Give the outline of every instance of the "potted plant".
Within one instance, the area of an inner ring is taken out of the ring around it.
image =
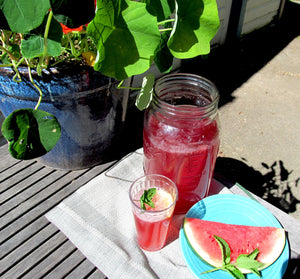
[[[60,161],[64,162],[62,155],[71,141],[70,134],[75,137],[76,145],[82,146],[82,137],[85,145],[76,157],[74,148],[66,152],[67,157],[75,156],[73,162],[80,161],[84,152],[89,153],[85,162],[75,166],[64,163],[52,166],[72,169],[85,167],[99,163],[103,158],[90,159],[106,149],[101,142],[92,143],[108,133],[104,128],[110,129],[118,124],[111,124],[118,114],[124,116],[123,112],[118,113],[117,109],[122,101],[123,90],[128,90],[123,81],[135,75],[144,74],[154,62],[163,74],[171,70],[174,57],[182,59],[210,53],[210,41],[215,35],[219,26],[217,5],[215,0],[143,0],[139,1],[123,0],[0,0],[1,56],[0,92],[1,100],[0,108],[6,118],[2,126],[2,132],[8,141],[10,154],[19,159],[30,159],[38,157],[47,158],[55,149]],[[140,92],[137,104],[139,108],[145,107],[151,99],[151,85]],[[21,91],[27,94],[25,106],[20,105],[19,100],[7,102]],[[92,115],[77,118],[77,114],[81,114],[85,110],[92,111]],[[64,119],[57,115],[61,108],[64,112]],[[104,118],[99,117],[99,109],[103,109]],[[100,99],[96,101],[93,95],[96,91]],[[87,92],[89,97],[83,97],[80,91]],[[92,118],[96,118],[98,122],[87,123]],[[92,133],[84,130],[91,125]],[[112,141],[112,137],[106,136],[106,142]],[[114,109],[100,104],[109,103]],[[64,102],[69,94],[70,100],[68,104]],[[154,82],[153,76],[145,80]],[[78,95],[80,100],[72,102]],[[64,123],[69,118],[72,123]],[[90,142],[91,150],[86,150]],[[112,92],[116,92],[116,97],[112,96]],[[76,117],[71,113],[76,110]],[[70,110],[66,114],[66,106]],[[86,87],[92,83],[92,88]],[[80,84],[73,83],[74,79]]]

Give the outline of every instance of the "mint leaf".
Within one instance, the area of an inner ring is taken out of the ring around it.
[[[249,258],[255,260],[259,253],[259,249],[257,248],[255,249],[250,253],[246,256]]]
[[[256,258],[260,252],[256,247],[251,253],[247,254],[240,254],[237,258],[236,263],[230,263],[231,259],[230,257],[231,253],[230,248],[228,244],[225,240],[218,236],[214,235],[214,237],[218,243],[220,247],[222,254],[222,267],[217,267],[212,269],[201,273],[202,274],[213,272],[218,270],[222,270],[227,272],[236,279],[245,279],[245,277],[239,268],[247,269],[248,270],[256,275],[261,278],[261,273],[260,275],[259,269],[265,266],[265,264],[257,261]]]
[[[253,250],[250,254],[243,254],[239,255],[236,261],[236,266],[239,268],[244,268],[250,271],[260,277],[261,277],[258,269],[263,267],[266,264],[257,261],[255,259],[260,251],[257,249]]]
[[[146,210],[145,204],[149,205],[150,207],[154,208],[155,206],[152,200],[153,196],[156,194],[156,188],[151,188],[147,190],[144,190],[144,192],[142,196],[141,195],[140,200],[141,208],[145,210]]]
[[[227,265],[222,270],[226,271],[235,278],[238,279],[245,279],[245,276],[243,274],[238,268],[231,264]]]
[[[223,265],[226,265],[230,263],[230,258],[231,252],[229,246],[225,240],[218,236],[214,235],[214,237],[218,243],[222,252],[222,259]]]

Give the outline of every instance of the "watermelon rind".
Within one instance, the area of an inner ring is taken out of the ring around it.
[[[190,218],[185,217],[183,224],[183,229],[186,237],[191,247],[196,253],[200,258],[209,264],[214,267],[221,267],[223,263],[221,258],[219,259],[213,258],[209,251],[202,246],[197,239],[199,237],[199,233],[194,228],[191,221],[198,222],[197,220],[203,221],[205,220]],[[259,261],[265,264],[260,270],[264,269],[269,266],[276,261],[281,254],[285,246],[286,238],[284,229],[280,228],[274,228],[274,234],[276,234],[276,240],[271,250]],[[217,235],[222,238],[222,231],[217,231],[209,236],[202,236],[208,238],[204,240],[206,244],[210,242],[213,237],[213,235]],[[239,268],[242,273],[251,273],[251,271],[243,268]],[[231,224],[226,224],[218,222],[214,222],[212,223],[220,224],[223,228],[224,224],[226,226]],[[206,222],[212,222],[212,221],[204,221]],[[248,251],[249,253],[253,251]]]

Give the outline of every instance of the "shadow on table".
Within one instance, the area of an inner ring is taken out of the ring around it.
[[[282,278],[285,279],[296,279],[300,278],[300,259],[293,259],[289,261],[287,269],[283,277],[283,273],[282,275]]]
[[[249,166],[245,163],[236,159],[223,157],[219,157],[216,164],[215,171],[216,176],[218,176],[222,179],[227,179],[226,183],[232,184],[238,183],[248,190],[289,214],[296,211],[296,207],[300,202],[293,194],[292,189],[299,186],[300,182],[300,177],[293,181],[289,178],[293,170],[286,169],[282,160],[276,161],[271,165],[267,165],[266,163],[261,163],[266,172],[264,174],[257,170]]]

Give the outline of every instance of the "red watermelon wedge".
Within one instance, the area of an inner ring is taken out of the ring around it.
[[[222,266],[222,254],[219,245],[213,236],[216,235],[224,239],[229,245],[231,252],[231,263],[234,263],[240,254],[248,254],[258,247],[260,252],[257,257],[256,260],[265,264],[264,268],[272,264],[281,254],[285,245],[286,238],[284,229],[272,227],[262,227],[239,225],[235,225],[192,218],[185,218],[183,225],[184,231],[189,242],[192,247],[199,256],[212,266],[217,267]],[[242,269],[242,273],[249,273],[249,270]]]

